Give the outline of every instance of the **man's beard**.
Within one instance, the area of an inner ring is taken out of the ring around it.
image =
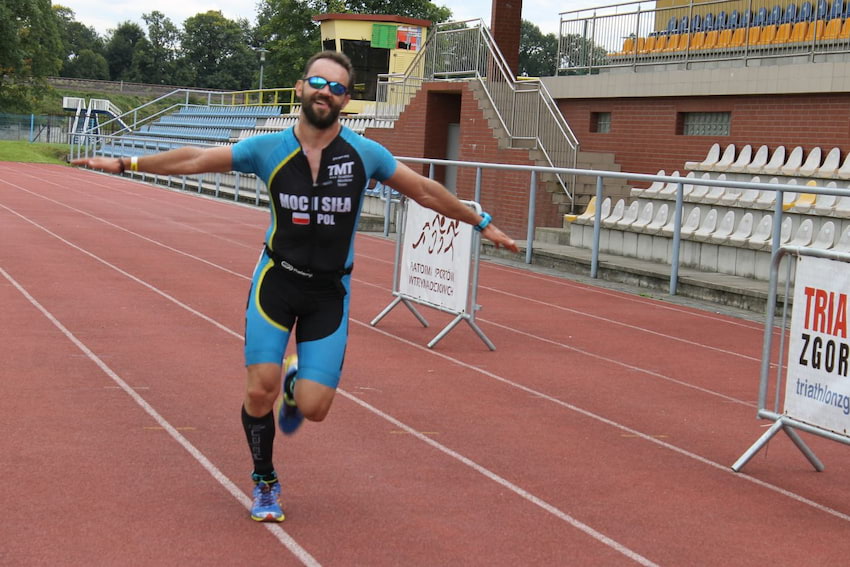
[[[335,105],[332,100],[325,98],[324,100],[328,106],[327,114],[322,116],[317,113],[314,107],[314,99],[309,99],[302,103],[302,110],[307,121],[313,126],[318,129],[323,130],[328,128],[335,124],[342,108]]]

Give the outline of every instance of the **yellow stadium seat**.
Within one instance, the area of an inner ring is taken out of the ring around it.
[[[808,31],[809,26],[809,22],[805,21],[794,24],[790,37],[788,41],[791,43],[795,43],[804,41]]]
[[[705,40],[703,46],[704,49],[714,49],[717,45],[718,37],[719,33],[718,30],[712,30],[707,32]]]
[[[686,36],[681,34],[674,35],[668,36],[667,44],[663,51],[668,52],[676,51],[678,49],[678,45],[680,41],[686,41]]]
[[[814,41],[818,41],[822,39],[825,32],[825,25],[823,20],[819,20],[813,25],[809,25],[807,32],[804,40],[808,42]]]
[[[732,38],[733,30],[729,29],[725,29],[720,32],[718,38],[717,43],[715,47],[720,48],[726,48],[730,47],[731,40]]]
[[[662,35],[657,37],[654,48],[652,51],[654,53],[659,53],[665,51],[667,46],[668,39],[668,35]]]
[[[828,22],[824,31],[822,39],[827,40],[833,40],[838,39],[842,26],[842,22],[841,18],[834,18]]]
[[[790,39],[792,28],[792,24],[788,23],[781,24],[776,32],[775,36],[771,43],[776,44],[787,43]]]
[[[697,32],[693,34],[689,48],[692,51],[704,49],[704,45],[706,37],[706,32]]]
[[[761,28],[761,30],[759,34],[758,45],[767,45],[772,44],[775,38],[778,29],[776,25],[769,25]]]
[[[644,54],[654,51],[657,38],[656,36],[649,36],[644,43],[643,48],[639,48],[639,53]]]
[[[757,26],[748,28],[747,43],[749,46],[758,45],[762,28]]]
[[[740,27],[742,28],[736,28],[733,32],[729,43],[729,47],[734,48],[742,47],[745,43],[746,39],[747,28]]]
[[[839,31],[838,39],[850,39],[850,18],[845,19],[840,32]]]

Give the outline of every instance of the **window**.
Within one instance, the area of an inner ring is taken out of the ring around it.
[[[350,58],[354,69],[355,81],[355,87],[351,99],[376,101],[378,75],[389,73],[389,67],[390,53],[389,49],[377,48],[369,41],[355,40],[341,40],[342,52]],[[393,27],[393,42],[395,39],[395,27]]]
[[[679,127],[677,127],[677,133],[689,136],[729,136],[730,132],[731,112],[686,112],[680,114]]]
[[[590,129],[591,132],[600,133],[610,133],[611,127],[611,112],[591,112]]]

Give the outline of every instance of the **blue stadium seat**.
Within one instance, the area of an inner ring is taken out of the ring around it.
[[[678,28],[678,17],[672,16],[668,21],[666,29],[667,35],[672,34],[676,32]]]
[[[793,3],[789,3],[785,11],[782,23],[795,23],[798,21],[797,14],[797,6]]]
[[[691,24],[691,32],[698,32],[703,31],[702,24],[702,17],[698,14],[694,14]],[[836,0],[839,1],[841,0]]]
[[[739,25],[739,14],[738,10],[733,10],[729,16],[727,23],[727,27],[733,29],[737,28]]]
[[[767,18],[767,25],[777,25],[783,22],[783,10],[781,5],[776,4],[770,12]]]
[[[690,31],[690,25],[689,19],[687,15],[683,16],[682,17],[680,23],[679,29],[679,33],[686,33]]]
[[[703,21],[702,30],[705,31],[711,31],[715,29],[714,17],[713,13],[707,13],[704,17]],[[850,4],[847,5],[850,6]]]
[[[724,30],[727,26],[727,15],[725,11],[720,11],[717,15],[715,19],[715,29],[720,30]]]
[[[843,0],[833,0],[830,12],[829,19],[836,19],[844,17],[844,11]]]
[[[829,8],[826,0],[818,0],[816,10],[813,19],[820,20],[825,20],[829,11],[828,7]]]
[[[799,12],[798,16],[797,21],[810,21],[813,17],[812,5],[810,1],[806,0],[802,5]]]
[[[763,26],[767,24],[767,19],[768,13],[766,8],[764,6],[758,10],[753,23],[754,26],[759,27]]]
[[[751,26],[752,16],[752,12],[748,10],[744,10],[744,11],[740,13],[739,22],[739,27],[745,28]]]

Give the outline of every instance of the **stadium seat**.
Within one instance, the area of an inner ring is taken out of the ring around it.
[[[766,24],[771,25],[777,25],[781,23],[783,15],[783,10],[781,5],[777,4],[770,10],[767,17]]]
[[[704,31],[711,31],[716,29],[715,26],[714,14],[710,12],[704,15],[702,29]]]
[[[707,32],[703,31],[698,31],[691,34],[691,38],[688,46],[686,47],[691,51],[696,51],[701,50],[705,48],[705,41],[707,36]]]
[[[718,210],[712,207],[701,220],[699,228],[694,231],[690,236],[690,238],[700,241],[708,241],[712,233],[717,229],[718,217]]]
[[[729,48],[736,49],[744,46],[744,45],[748,40],[748,32],[749,28],[743,27],[738,27],[733,30],[728,46]]]
[[[785,215],[782,220],[780,230],[780,245],[783,245],[789,242],[794,234],[793,217]]]
[[[841,32],[842,26],[842,18],[836,18],[828,21],[823,34],[822,39],[825,41],[830,41],[838,39]]]
[[[669,217],[669,212],[670,206],[666,203],[662,203],[658,208],[655,213],[652,221],[644,228],[644,232],[648,234],[655,234],[660,233],[663,227],[667,224]]]
[[[786,242],[788,246],[807,247],[811,245],[814,237],[814,228],[812,219],[805,219],[800,224],[794,234],[793,238]]]
[[[709,149],[704,159],[701,162],[691,161],[685,163],[685,168],[689,170],[709,170],[720,158],[720,153],[721,147],[719,143],[714,143]]]
[[[788,43],[797,43],[805,41],[806,35],[808,32],[810,25],[810,21],[798,21],[797,23],[793,24],[791,33],[788,39]]]
[[[850,196],[840,196],[836,201],[833,210],[833,215],[837,217],[846,218],[850,218]]]
[[[829,20],[837,19],[841,20],[844,16],[844,9],[843,0],[833,0],[829,13]]]
[[[797,13],[797,8],[796,4],[792,2],[788,4],[781,19],[781,23],[785,23],[792,24],[798,22]]]
[[[797,171],[803,163],[803,148],[800,146],[796,146],[789,155],[788,158],[779,171],[780,174],[790,176],[795,175]]]
[[[589,201],[584,211],[580,214],[565,214],[563,219],[567,222],[574,222],[580,219],[583,221],[593,220],[596,208],[596,197],[594,194]],[[608,199],[610,203],[610,197]]]
[[[736,171],[754,173],[760,173],[767,162],[769,155],[769,149],[767,145],[761,145],[758,149],[750,162],[746,166],[746,167],[740,170],[730,169],[730,171]]]
[[[827,154],[823,162],[814,175],[815,176],[821,178],[826,178],[833,177],[836,173],[841,163],[840,160],[840,147],[833,147]]]
[[[650,200],[640,208],[640,211],[637,217],[631,224],[629,228],[632,230],[641,232],[652,222],[654,213],[654,203]]]
[[[754,214],[748,211],[743,214],[736,228],[728,237],[728,243],[732,245],[741,247],[745,246],[748,240],[752,236],[754,225]]]
[[[758,250],[762,249],[769,248],[772,235],[773,219],[771,214],[764,214],[754,228],[751,236],[747,239],[746,243],[747,247]]]
[[[738,205],[747,208],[755,208],[755,204],[762,191],[755,189],[744,189],[738,199]],[[756,183],[761,182],[757,176],[750,181]]]
[[[736,148],[734,144],[728,144],[720,158],[717,162],[710,167],[710,171],[716,171],[721,172],[726,171],[727,167],[734,163]]]
[[[778,174],[785,162],[786,156],[786,151],[784,146],[778,146],[774,151],[768,163],[763,167],[761,171],[757,171],[749,170],[752,173]]]
[[[809,25],[804,38],[804,41],[809,42],[822,40],[825,32],[825,22],[822,20],[817,20]]]
[[[625,209],[623,216],[612,225],[611,228],[615,228],[623,230],[627,229],[629,226],[637,220],[640,210],[640,201],[634,201]]]
[[[683,238],[692,236],[700,227],[702,218],[702,209],[696,205],[688,214],[682,224],[680,232]],[[662,233],[668,236],[672,236],[674,225],[675,216],[662,231]]]
[[[735,228],[736,215],[734,210],[728,210],[719,220],[716,228],[709,236],[709,241],[716,244],[726,244],[733,232]]]
[[[794,174],[801,177],[810,177],[814,176],[822,164],[822,152],[820,147],[816,146],[810,150],[804,161]]]
[[[748,46],[752,46],[759,45],[761,36],[762,27],[758,26],[748,27],[746,34],[746,42]]]
[[[850,179],[850,152],[848,152],[842,165],[836,170],[835,175],[836,176],[841,179]]]
[[[821,226],[811,244],[811,248],[824,249],[831,249],[835,243],[836,230],[835,223],[831,221],[826,221]]]
[[[715,19],[715,30],[723,30],[727,28],[727,19],[728,17],[726,12],[721,10],[717,15]]]
[[[740,23],[739,21],[740,15],[737,9],[733,9],[728,18],[727,23],[727,27],[734,29],[739,27]]]
[[[741,172],[746,170],[752,160],[752,146],[748,144],[741,148],[735,161],[726,168],[726,171],[733,172]]]
[[[791,211],[799,213],[807,213],[814,208],[817,195],[813,193],[799,193],[794,200],[792,204]],[[813,187],[817,187],[817,182],[813,181],[810,181],[805,185]]]
[[[799,13],[797,17],[797,22],[807,21],[811,21],[813,18],[813,11],[811,2],[808,0],[806,0],[800,7]]]
[[[818,194],[813,208],[813,212],[820,215],[828,215],[832,214],[835,208],[838,197],[837,195],[822,194]],[[835,181],[831,181],[826,184],[826,188],[834,189],[838,187]]]
[[[816,8],[813,15],[813,19],[822,21],[826,20],[829,12],[829,7],[826,0],[817,0]]]
[[[619,199],[612,209],[609,215],[601,219],[602,226],[608,228],[612,228],[616,223],[622,219],[626,208],[624,199]]]
[[[771,43],[775,45],[781,44],[788,43],[790,40],[793,24],[785,22],[779,25],[774,38]]]
[[[674,197],[678,188],[679,182],[670,181],[658,192],[658,196],[667,198]],[[678,171],[674,171],[670,176],[678,177],[680,176]],[[693,173],[689,173],[687,177],[693,177]],[[684,178],[682,181],[684,186]]]
[[[758,40],[757,45],[769,45],[773,43],[775,39],[778,30],[778,26],[774,24],[769,24],[761,28]]]
[[[846,227],[838,239],[838,240],[833,247],[833,250],[839,252],[850,253],[850,226]]]
[[[850,16],[845,18],[845,19],[842,25],[841,31],[839,32],[838,39],[850,39]],[[848,10],[850,10],[850,3],[848,3]]]
[[[729,28],[725,28],[719,32],[718,39],[717,38],[716,48],[721,49],[725,49],[731,47],[731,43],[733,35],[733,29]]]

